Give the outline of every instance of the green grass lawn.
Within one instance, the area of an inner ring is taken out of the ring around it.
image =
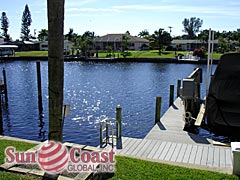
[[[20,52],[16,52],[15,55],[16,56],[48,56],[48,51],[24,51]]]
[[[138,180],[153,179],[164,179],[162,180],[169,179],[184,179],[195,180],[199,179],[214,180],[214,179],[218,180],[222,179],[226,180],[239,179],[237,176],[218,173],[212,172],[181,167],[164,164],[159,163],[140,160],[131,158],[116,156],[116,168],[114,176],[110,179],[115,180],[123,179],[121,180],[133,180],[140,179]],[[7,140],[0,140],[0,164],[4,163],[4,159],[5,157],[4,152],[6,147],[11,146],[15,147],[19,151],[23,151],[32,148],[37,144],[31,144],[23,142],[19,142]],[[37,178],[34,176],[25,176],[17,174],[4,172],[0,171],[0,180],[33,180]]]
[[[143,51],[128,51],[132,54],[127,58],[175,58],[175,51],[162,51],[161,55],[158,54],[158,50],[147,50]],[[16,52],[15,56],[48,56],[48,51],[24,51],[22,52]],[[220,53],[213,53],[213,59],[218,59],[220,58],[222,54]],[[107,53],[103,52],[99,52],[99,58],[106,58]],[[123,58],[123,57],[120,52],[116,52],[114,53],[116,58],[118,57]],[[182,54],[186,54],[188,52],[184,51],[177,51],[177,55],[178,53]]]
[[[110,179],[113,180],[118,180],[122,179],[122,180],[126,179],[129,180],[144,179],[142,180],[148,179],[155,180],[153,179],[160,180],[171,179],[178,180],[176,179],[183,180],[218,180],[226,180],[235,179],[235,180],[239,179],[237,176],[207,171],[186,168],[159,163],[146,161],[130,158],[117,156],[116,159],[116,171],[115,175]]]
[[[13,141],[9,140],[0,140],[0,164],[3,164],[4,162],[5,156],[4,152],[6,147],[11,146],[15,147],[17,151],[24,151],[29,149],[35,146],[36,146],[36,144],[32,144],[24,142]],[[26,176],[19,174],[12,173],[8,172],[4,172],[0,171],[0,179],[3,180],[34,180],[37,178],[34,176]]]

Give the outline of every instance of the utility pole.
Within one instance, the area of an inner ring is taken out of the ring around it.
[[[168,27],[170,30],[170,36],[172,31],[171,29],[174,27],[170,26]]]

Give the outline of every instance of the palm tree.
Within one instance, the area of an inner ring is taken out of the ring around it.
[[[48,38],[48,30],[46,29],[41,29],[43,30],[39,31],[38,38],[39,41],[43,41],[46,40],[47,42]]]
[[[48,43],[48,78],[49,84],[48,88],[49,98],[49,140],[62,141],[62,135],[63,119],[62,115],[63,99],[63,94],[64,72],[64,58],[63,60],[64,42],[63,28],[64,22],[64,0],[47,0],[48,14],[48,28],[49,32]]]
[[[142,38],[147,37],[145,36],[149,36],[149,32],[146,30],[141,30],[143,31],[139,32],[138,36]]]

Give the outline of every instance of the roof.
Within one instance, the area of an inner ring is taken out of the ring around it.
[[[122,42],[122,37],[125,36],[126,36],[130,38],[129,41],[130,42],[134,42],[149,43],[149,40],[135,36],[132,36],[128,34],[108,34],[106,35],[105,35],[95,39],[95,42]]]
[[[170,43],[175,44],[200,44],[204,43],[204,42],[200,40],[195,40],[197,39],[193,40],[186,40],[180,39],[182,40],[177,39],[176,40],[172,40],[172,42]],[[217,44],[218,42],[218,40],[214,40],[214,43]]]
[[[16,45],[0,45],[0,49],[3,48],[18,48],[18,46]]]

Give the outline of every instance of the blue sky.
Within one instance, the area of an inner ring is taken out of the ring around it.
[[[94,31],[96,35],[103,35],[111,33],[124,33],[128,31],[133,35],[138,35],[139,32],[145,29],[152,33],[159,28],[163,28],[167,31],[169,31],[169,26],[172,26],[172,36],[184,35],[182,22],[184,18],[197,17],[203,20],[203,25],[201,29],[208,29],[219,30],[221,33],[223,30],[230,31],[237,30],[240,26],[240,0],[203,0],[199,1],[185,0],[108,0],[65,0],[65,35],[72,27],[75,33],[82,34],[87,30]],[[33,22],[30,28],[31,30],[31,34],[34,34],[34,28],[37,32],[43,29],[47,29],[47,0],[0,0],[0,12],[6,12],[10,22],[9,33],[14,40],[20,38],[21,20],[23,11],[26,4],[28,4],[32,17]]]

